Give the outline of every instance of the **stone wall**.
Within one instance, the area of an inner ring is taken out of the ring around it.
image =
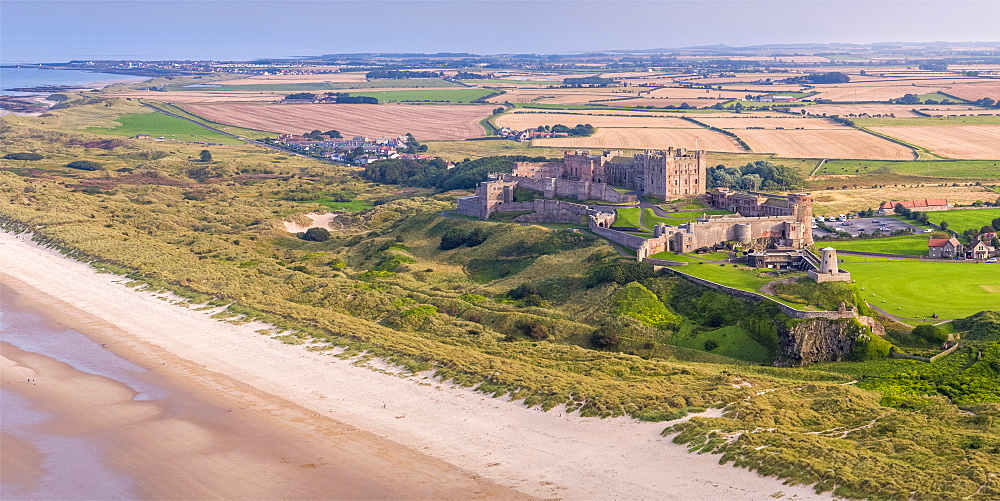
[[[588,218],[590,231],[611,241],[627,248],[635,250],[640,248],[647,239],[608,228],[599,227],[594,218]]]

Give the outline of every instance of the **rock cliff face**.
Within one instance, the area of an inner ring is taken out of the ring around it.
[[[780,367],[800,366],[818,362],[839,361],[847,357],[853,351],[859,336],[870,335],[870,330],[852,319],[834,320],[817,318],[797,321],[778,328],[779,346],[774,365]]]

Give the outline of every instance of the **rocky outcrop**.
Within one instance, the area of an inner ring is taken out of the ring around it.
[[[780,367],[794,367],[820,362],[841,361],[852,353],[860,336],[870,336],[870,330],[854,319],[842,319],[836,320],[816,318],[804,320],[794,320],[778,327],[779,346],[774,365]]]

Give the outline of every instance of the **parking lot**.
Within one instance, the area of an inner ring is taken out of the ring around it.
[[[837,221],[829,221],[825,222],[826,225],[839,230],[847,232],[854,236],[858,235],[861,231],[869,234],[881,232],[888,234],[897,231],[906,229],[916,233],[923,233],[924,229],[896,219],[891,217],[884,217],[862,218],[849,219],[845,222]],[[820,228],[813,228],[814,237],[829,234]]]

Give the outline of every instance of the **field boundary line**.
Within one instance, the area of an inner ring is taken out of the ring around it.
[[[827,161],[827,159],[823,158],[825,159],[821,159],[813,170],[809,175],[808,177],[812,177],[815,176],[818,171]]]

